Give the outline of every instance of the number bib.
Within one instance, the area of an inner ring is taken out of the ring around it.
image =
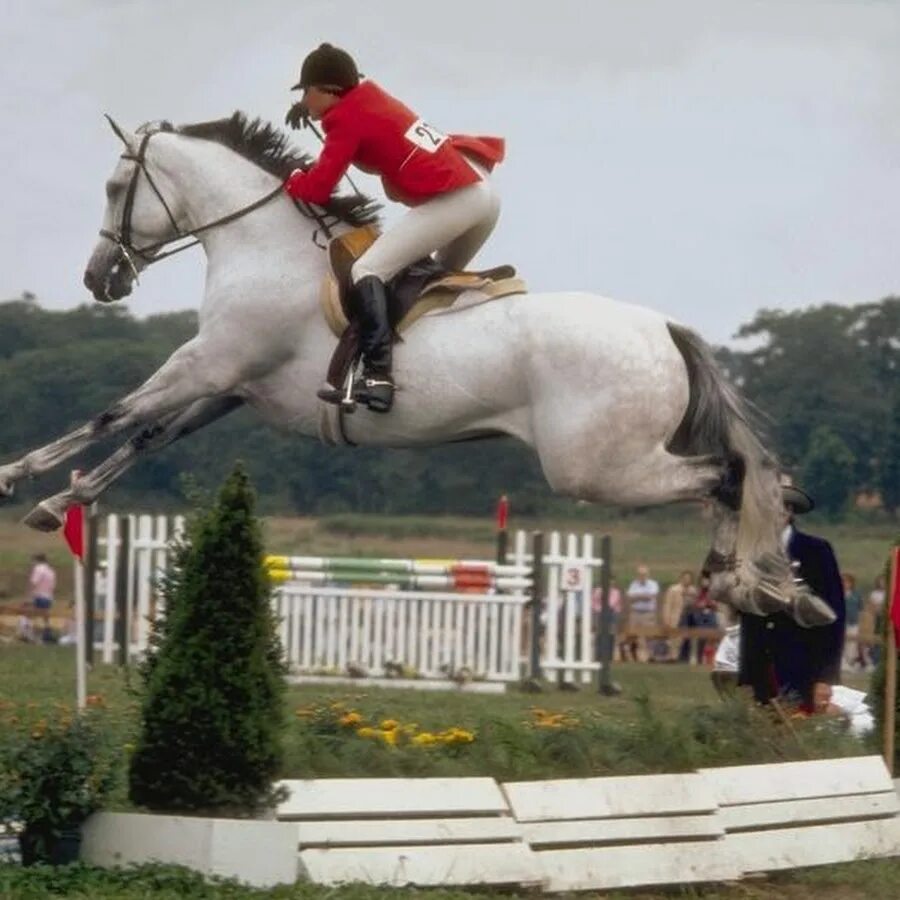
[[[409,128],[403,136],[417,147],[429,153],[434,153],[448,140],[447,136],[421,119],[417,119]]]

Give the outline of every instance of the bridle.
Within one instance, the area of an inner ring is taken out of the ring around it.
[[[115,123],[110,118],[110,123],[127,148],[119,158],[136,163],[126,194],[118,232],[101,229],[99,234],[117,245],[137,282],[138,270],[133,257],[137,257],[147,266],[199,244],[199,234],[234,221],[258,209],[283,193],[283,183],[253,202],[233,212],[198,227],[185,231],[181,230],[168,204],[149,171],[146,161],[146,152],[150,139],[165,128],[149,131],[143,135],[137,153],[128,152],[129,146],[127,139]],[[132,217],[138,182],[142,173],[166,212],[175,234],[162,240],[139,247],[134,246],[132,234]],[[326,249],[328,244],[320,244],[316,238],[320,230],[329,241],[333,234],[326,218],[303,201],[295,201],[297,207],[306,217],[315,220],[319,227],[313,232],[313,242],[322,249]],[[194,238],[187,243],[164,252],[158,252],[170,244],[186,238]]]

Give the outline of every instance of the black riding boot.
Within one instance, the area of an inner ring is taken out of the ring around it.
[[[351,300],[360,328],[359,346],[363,362],[363,373],[354,380],[352,391],[353,399],[375,412],[386,413],[392,407],[394,387],[391,375],[393,335],[388,316],[388,298],[384,283],[375,276],[367,276],[354,285]],[[318,391],[317,396],[327,402],[340,405],[344,400],[344,388],[329,386]]]
[[[388,314],[388,298],[385,285],[377,276],[365,276],[354,287],[360,326],[360,347],[363,359],[363,375],[354,385],[354,398],[374,412],[387,413],[393,404],[394,385],[391,374],[393,336]]]

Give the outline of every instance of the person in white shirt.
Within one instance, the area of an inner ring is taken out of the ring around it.
[[[649,569],[646,565],[642,564],[637,567],[636,576],[627,589],[628,607],[628,628],[636,627],[642,630],[658,627],[657,606],[657,601],[660,589],[658,583],[649,576]],[[633,661],[637,661],[638,638],[637,634],[631,634],[626,642],[630,647]]]

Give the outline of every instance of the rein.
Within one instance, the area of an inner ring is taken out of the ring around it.
[[[119,248],[137,280],[139,274],[132,255],[139,257],[145,263],[145,267],[200,244],[197,235],[232,222],[262,207],[283,192],[283,183],[265,195],[238,210],[185,232],[180,229],[170,208],[151,175],[146,163],[146,151],[150,138],[159,131],[152,131],[143,136],[137,154],[123,153],[120,158],[137,163],[127,190],[120,227],[118,233],[101,228],[99,234],[115,243]],[[175,232],[174,236],[137,248],[132,242],[132,216],[138,181],[142,172],[165,210]],[[313,232],[312,241],[321,249],[326,249],[328,244],[320,244],[316,236],[322,231],[326,239],[331,240],[332,232],[326,217],[304,202],[295,200],[295,205],[304,216],[315,221],[319,227]],[[193,236],[192,241],[161,253],[157,252],[173,242]]]

